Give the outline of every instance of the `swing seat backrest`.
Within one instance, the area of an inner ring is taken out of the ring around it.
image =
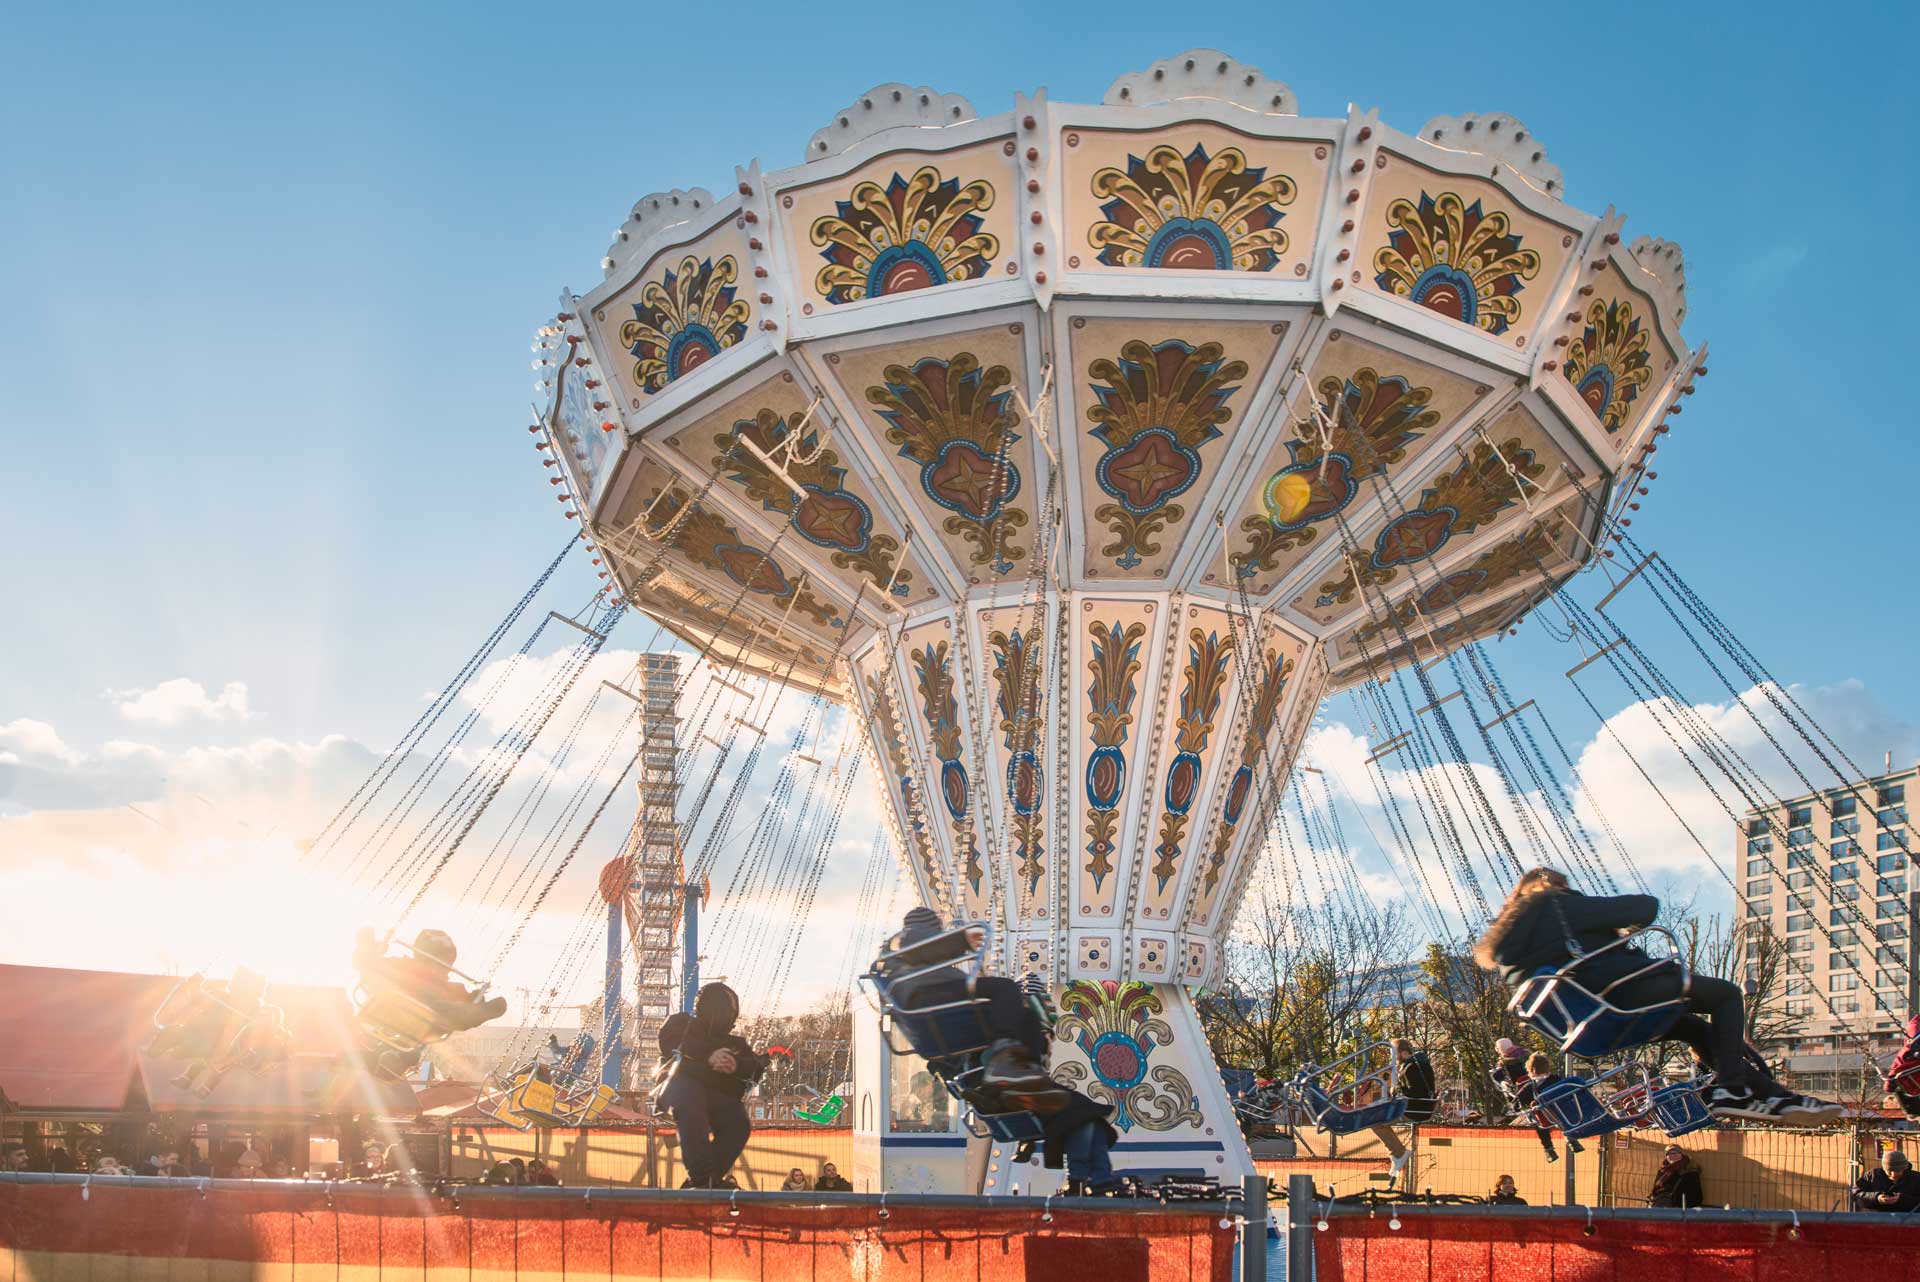
[[[1589,1081],[1579,1078],[1564,1078],[1548,1085],[1536,1094],[1536,1108],[1543,1117],[1570,1139],[1585,1139],[1611,1133],[1631,1125],[1631,1120],[1617,1116],[1600,1104]]]
[[[1706,1107],[1697,1080],[1667,1085],[1655,1090],[1651,1097],[1652,1112],[1657,1123],[1670,1139],[1714,1126],[1716,1120]]]
[[[918,1010],[888,1005],[884,1008],[894,1029],[898,1031],[914,1053],[927,1060],[956,1060],[982,1053],[995,1041],[986,1022],[984,1001],[972,999]]]
[[[363,1030],[376,1041],[395,1050],[410,1052],[432,1042],[443,1040],[450,1032],[426,1004],[396,990],[383,989],[363,990],[356,1017]]]
[[[1405,1096],[1395,1096],[1355,1108],[1348,1109],[1339,1107],[1320,1085],[1304,1075],[1295,1081],[1300,1098],[1317,1127],[1333,1135],[1346,1135],[1378,1125],[1392,1125],[1401,1121],[1406,1114],[1409,1102]]]
[[[1045,1138],[1045,1128],[1040,1119],[1030,1112],[1018,1111],[999,1113],[983,1113],[973,1109],[969,1115],[970,1125],[978,1123],[976,1134],[983,1132],[996,1141],[1002,1143],[1039,1142]]]
[[[1540,969],[1520,985],[1508,1007],[1527,1024],[1556,1043],[1563,1052],[1583,1058],[1599,1058],[1663,1039],[1685,1006],[1684,997],[1624,1011],[1596,995],[1569,975],[1570,967]]]

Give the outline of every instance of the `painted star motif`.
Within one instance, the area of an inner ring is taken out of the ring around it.
[[[1111,468],[1108,474],[1128,484],[1138,496],[1153,497],[1163,481],[1184,475],[1188,470],[1184,459],[1172,458],[1168,452],[1170,448],[1162,438],[1154,437],[1149,439],[1146,452],[1138,460],[1118,468]]]
[[[844,545],[850,546],[858,542],[858,511],[849,504],[843,503],[837,504],[820,502],[810,499],[805,506],[808,512],[808,527],[815,533],[830,536]]]
[[[998,469],[996,461],[970,451],[957,450],[947,456],[934,478],[940,490],[956,493],[964,498],[969,508],[977,513],[985,511],[996,487],[995,473]]]

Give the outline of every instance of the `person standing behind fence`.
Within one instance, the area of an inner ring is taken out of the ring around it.
[[[1920,1175],[1912,1169],[1908,1159],[1900,1150],[1892,1149],[1883,1154],[1881,1166],[1870,1171],[1855,1184],[1852,1204],[1856,1210],[1901,1214],[1912,1211],[1920,1204]]]
[[[1502,1174],[1498,1178],[1489,1198],[1490,1205],[1528,1205],[1525,1199],[1518,1196],[1516,1182],[1511,1174]]]
[[[1705,1204],[1701,1171],[1683,1149],[1676,1145],[1669,1145],[1655,1176],[1648,1199],[1649,1206],[1675,1208],[1689,1207],[1697,1208]]]

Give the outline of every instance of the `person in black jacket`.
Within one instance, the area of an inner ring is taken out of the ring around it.
[[[1697,1208],[1705,1204],[1700,1167],[1678,1145],[1669,1145],[1655,1176],[1648,1199],[1649,1206],[1670,1208],[1685,1207]]]
[[[1410,1039],[1402,1037],[1392,1040],[1398,1064],[1398,1091],[1409,1101],[1405,1121],[1415,1123],[1431,1120],[1438,1103],[1435,1073],[1427,1053],[1416,1048]]]
[[[826,1192],[853,1192],[853,1187],[849,1181],[839,1173],[835,1164],[830,1161],[823,1164],[821,1173],[814,1185],[815,1191]]]
[[[733,1188],[729,1172],[745,1148],[752,1125],[741,1097],[765,1071],[768,1060],[732,1031],[739,1014],[739,999],[726,984],[715,982],[699,988],[692,1013],[671,1032],[663,1025],[662,1042],[675,1038],[676,1061],[658,1102],[675,1120],[686,1177],[683,1188]]]
[[[1506,1037],[1496,1041],[1497,1061],[1491,1072],[1497,1086],[1518,1110],[1515,1120],[1528,1119],[1539,1121],[1532,1108],[1535,1095],[1535,1086],[1528,1069],[1528,1055],[1524,1048]],[[1559,1160],[1551,1128],[1535,1124],[1535,1133],[1549,1164]],[[1568,1140],[1568,1149],[1574,1152],[1584,1151],[1578,1140]]]
[[[1907,1213],[1920,1206],[1920,1173],[1916,1173],[1903,1153],[1896,1149],[1884,1153],[1881,1166],[1868,1172],[1854,1185],[1853,1204],[1855,1210],[1891,1213]]]
[[[1511,1174],[1502,1174],[1498,1178],[1489,1198],[1490,1205],[1528,1205],[1525,1199],[1518,1196],[1516,1182]]]
[[[1476,946],[1473,957],[1484,969],[1497,969],[1509,985],[1516,988],[1541,969],[1565,967],[1577,953],[1583,958],[1654,922],[1660,902],[1651,895],[1589,896],[1573,890],[1563,872],[1539,867],[1524,874]],[[1803,1125],[1831,1120],[1842,1111],[1839,1106],[1790,1093],[1753,1066],[1745,1052],[1743,1003],[1740,988],[1718,977],[1695,973],[1684,995],[1686,1010],[1675,1021],[1668,1036],[1686,1042],[1716,1073],[1705,1102],[1713,1114]],[[1605,996],[1618,1007],[1642,1006],[1682,997],[1682,973],[1677,965],[1659,965],[1643,976],[1625,978],[1654,964],[1643,951],[1624,945],[1583,962],[1574,977],[1582,986],[1597,994],[1617,983]]]
[[[917,906],[906,914],[902,930],[887,943],[874,966],[875,973],[890,980],[891,998],[905,1009],[925,1008],[972,1000],[984,1001],[986,1026],[995,1040],[987,1051],[982,1084],[998,1091],[1017,1107],[1041,1115],[1065,1106],[1067,1093],[1044,1070],[1050,1032],[1018,983],[1006,977],[980,975],[971,980],[956,967],[948,966],[916,974],[941,961],[960,958],[979,948],[984,938],[978,928],[949,932],[935,911]],[[934,1065],[939,1071],[948,1072],[951,1066]]]

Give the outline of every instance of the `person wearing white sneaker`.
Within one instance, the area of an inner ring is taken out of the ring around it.
[[[1838,1114],[1836,1106],[1791,1095],[1755,1069],[1745,1052],[1743,996],[1737,985],[1716,976],[1694,973],[1684,987],[1679,965],[1661,965],[1639,949],[1624,945],[1589,956],[1651,925],[1658,916],[1660,901],[1651,895],[1589,896],[1574,889],[1563,872],[1541,866],[1524,873],[1474,949],[1474,959],[1482,968],[1498,970],[1512,988],[1544,969],[1561,969],[1581,956],[1578,982],[1623,1007],[1643,1007],[1682,998],[1687,1009],[1675,1020],[1665,1037],[1687,1043],[1716,1074],[1705,1103],[1715,1115],[1801,1123],[1814,1116],[1826,1120]]]

